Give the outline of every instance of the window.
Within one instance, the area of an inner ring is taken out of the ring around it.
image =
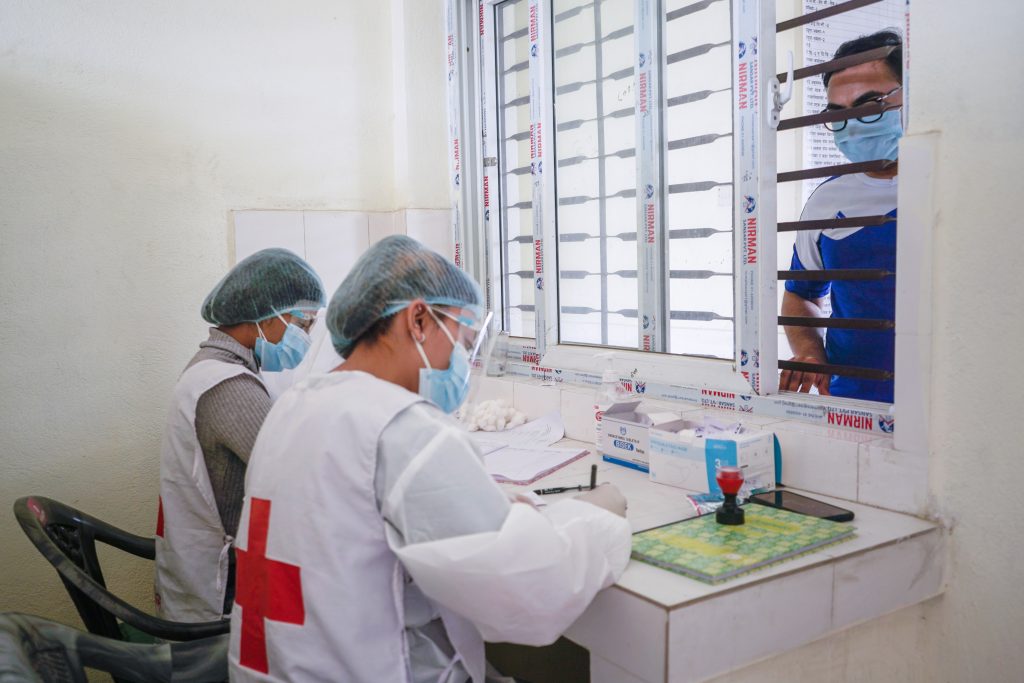
[[[731,23],[729,1],[670,2],[645,31],[649,44],[638,67],[635,28],[638,9],[636,1],[551,0],[546,3],[511,0],[494,4],[495,89],[497,104],[503,326],[513,337],[536,337],[538,277],[537,222],[531,131],[543,125],[541,107],[549,105],[555,132],[543,157],[553,161],[556,248],[547,250],[557,262],[557,343],[595,345],[732,359],[734,355],[732,246]],[[539,103],[531,101],[530,8],[550,13],[549,49]],[[637,202],[638,169],[643,175],[643,199]],[[662,106],[660,81],[669,83]]]
[[[815,147],[822,136],[808,107],[823,55],[835,47],[821,44],[822,21],[852,12],[867,32],[877,29],[877,8],[905,6],[905,0],[779,0],[780,12],[798,15],[776,26],[776,2],[760,0],[466,0],[480,15],[479,97],[485,138],[484,206],[488,187],[497,187],[497,213],[487,229],[497,246],[484,276],[500,293],[502,327],[523,350],[523,364],[556,366],[567,358],[585,383],[595,374],[594,347],[619,349],[634,373],[663,374],[673,383],[766,395],[776,393],[779,364],[788,365],[789,351],[780,323],[781,281],[788,280],[794,233],[800,232],[799,213],[809,187],[837,171],[816,168],[829,161]],[[792,77],[773,78],[777,56],[793,50],[805,64]],[[798,98],[783,111],[781,98],[793,85]],[[806,399],[793,396],[785,400],[792,406]]]

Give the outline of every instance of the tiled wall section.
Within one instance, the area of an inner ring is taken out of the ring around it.
[[[445,209],[407,209],[394,212],[378,212],[287,210],[241,210],[233,212],[234,236],[234,262],[238,261],[259,250],[270,247],[284,247],[306,258],[323,279],[326,291],[332,293],[345,277],[361,254],[371,245],[392,234],[407,234],[448,257],[453,258],[453,243],[450,211]]]
[[[894,451],[892,438],[796,422],[723,411],[709,410],[647,400],[643,406],[646,412],[671,410],[699,420],[698,412],[728,422],[740,419],[751,428],[771,430],[778,436],[783,456],[783,482],[792,487],[896,511],[922,516],[927,516],[928,467],[926,455]],[[501,378],[482,378],[475,400],[504,398],[532,419],[560,407],[568,437],[593,444],[595,435],[594,410],[594,392],[583,388],[545,384],[538,380]]]

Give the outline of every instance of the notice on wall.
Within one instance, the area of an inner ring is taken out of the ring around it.
[[[843,42],[884,29],[895,29],[901,36],[905,34],[907,0],[883,0],[870,5],[807,25],[803,28],[804,64],[811,65],[829,61]],[[809,168],[840,164],[848,162],[834,145],[832,134],[821,125],[803,129],[803,168]],[[817,76],[804,80],[803,111],[807,114],[817,113],[825,109],[827,102],[826,92],[821,78]],[[803,0],[803,13],[808,14],[837,4],[845,0]],[[804,204],[822,179],[804,180],[803,197]]]

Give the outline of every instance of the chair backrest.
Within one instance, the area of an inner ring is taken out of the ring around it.
[[[137,644],[102,637],[38,617],[14,613],[0,613],[0,681],[39,681],[43,683],[87,683],[86,667],[110,673],[116,681],[128,683],[170,683],[174,681],[215,682],[227,680],[227,652],[229,635],[224,635],[183,643]]]
[[[117,620],[153,637],[176,641],[193,640],[228,633],[230,620],[196,623],[182,623],[163,620],[143,612],[107,590],[96,551],[96,541],[102,542],[142,558],[153,560],[155,556],[155,540],[132,534],[59,502],[40,496],[29,496],[17,500],[14,505],[15,516],[26,535],[57,571],[88,630],[92,633],[114,639],[125,639]]]

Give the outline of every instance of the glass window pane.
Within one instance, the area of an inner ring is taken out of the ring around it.
[[[669,188],[666,211],[670,271],[669,302],[672,313],[669,347],[671,353],[731,358],[734,354],[733,228],[732,182],[733,164],[731,80],[732,76],[731,19],[729,1],[719,0],[701,6],[690,0],[669,0],[666,4],[665,48],[667,53],[663,87],[667,105],[665,111],[666,183]]]
[[[560,326],[561,342],[637,348],[639,334],[637,317],[636,176],[634,99],[634,2],[630,0],[587,2],[579,0],[553,0],[555,145],[556,167]]]
[[[515,336],[535,338],[534,314],[532,182],[530,172],[530,118],[528,56],[529,49],[527,0],[511,0],[497,7],[496,21],[497,96],[499,133],[499,190],[501,253],[502,265],[503,329]]]

